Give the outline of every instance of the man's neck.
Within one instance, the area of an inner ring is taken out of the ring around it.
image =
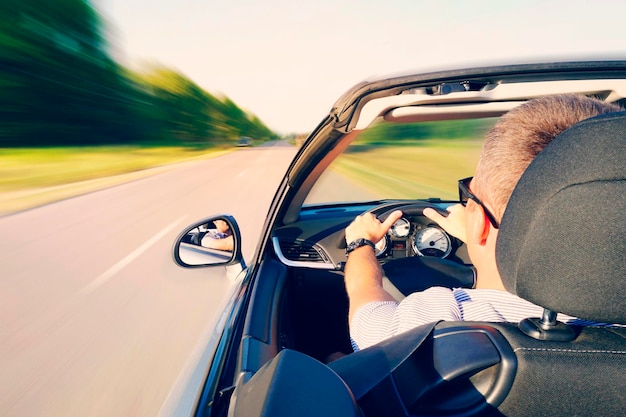
[[[507,291],[506,290],[498,273],[477,271],[477,280],[475,288],[478,289],[494,289],[498,290]]]

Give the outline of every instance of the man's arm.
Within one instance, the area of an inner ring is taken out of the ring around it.
[[[208,248],[229,251],[234,251],[234,240],[232,235],[220,239],[214,238],[207,234],[202,240],[201,245]]]
[[[215,239],[209,243],[209,247],[211,248],[228,251],[233,251],[234,249],[234,242],[233,237],[232,235],[219,239]]]
[[[374,301],[391,301],[395,299],[382,287],[382,270],[372,247],[366,245],[353,250],[348,256],[344,274],[346,289],[349,299],[349,322],[361,306]],[[346,242],[349,244],[359,238],[367,239],[374,243],[380,241],[391,227],[402,215],[402,211],[394,211],[382,224],[372,213],[366,213],[356,218],[346,229]]]

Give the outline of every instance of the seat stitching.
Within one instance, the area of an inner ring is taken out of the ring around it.
[[[556,352],[579,353],[599,353],[620,354],[626,354],[626,351],[614,350],[583,350],[567,349],[545,348],[531,348],[522,347],[514,349],[515,352],[520,351],[535,351]]]

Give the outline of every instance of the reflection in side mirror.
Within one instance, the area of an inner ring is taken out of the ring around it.
[[[236,222],[232,216],[224,215],[205,219],[186,228],[178,237],[174,245],[173,252],[174,259],[177,264],[184,267],[195,267],[215,265],[231,265],[237,263],[242,264],[242,259],[240,245],[240,233]]]

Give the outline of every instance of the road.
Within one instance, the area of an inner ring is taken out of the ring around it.
[[[223,268],[191,270],[178,267],[171,261],[170,248],[177,234],[189,223],[212,214],[229,213],[235,216],[242,230],[244,256],[249,260],[256,248],[257,238],[275,190],[296,150],[290,145],[244,149],[218,158],[181,164],[169,171],[111,188],[0,218],[0,413],[2,417],[155,416],[189,358],[212,328],[230,287]]]

